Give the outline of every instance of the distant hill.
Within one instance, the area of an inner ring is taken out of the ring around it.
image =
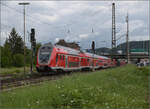
[[[150,47],[149,45],[150,41],[146,40],[147,41],[131,41],[129,44],[130,50],[133,49],[143,49],[147,51],[149,51],[149,47]],[[112,53],[111,52],[111,48],[101,47],[103,48],[99,48],[95,49],[95,53],[99,55],[108,54]],[[126,43],[121,43],[123,44],[119,44],[116,49],[118,51],[120,51],[121,50],[124,55],[126,52]],[[92,50],[90,49],[86,49],[87,52],[91,52],[92,54]]]
[[[106,54],[110,54],[111,49],[109,48],[103,47],[101,48],[96,48],[95,50],[95,54],[102,55]],[[94,52],[90,49],[86,49],[86,51],[91,53]]]
[[[129,44],[129,46],[130,50],[135,49],[139,49],[144,50],[148,52],[149,52],[149,48],[150,46],[149,45],[150,41],[146,40],[147,41],[131,41]],[[72,48],[80,50],[80,47],[77,43],[73,42],[66,42],[66,41],[62,39],[63,40],[59,40],[56,44]],[[111,48],[101,47],[103,48],[96,48],[95,50],[95,54],[101,55],[110,54],[111,52]],[[121,43],[123,44],[119,44],[116,49],[116,50],[112,52],[115,52],[115,54],[119,53],[116,51],[122,51],[122,54],[126,54],[126,43]],[[92,53],[92,50],[90,49],[86,49],[86,51]]]
[[[131,41],[129,44],[130,51],[132,49],[143,49],[147,51],[149,51],[149,49],[150,45],[149,47],[150,43],[149,45],[150,41],[146,40],[147,41]],[[123,53],[126,53],[126,43],[123,43],[117,46],[117,50],[122,50]]]

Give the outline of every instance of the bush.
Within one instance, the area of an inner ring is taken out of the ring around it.
[[[8,57],[5,56],[3,57],[1,57],[1,66],[4,67],[10,67],[11,65],[11,59],[7,56]]]
[[[26,56],[26,64],[29,65],[31,64],[31,55],[29,54],[27,55]]]
[[[17,69],[16,71],[15,69],[15,73],[20,73],[21,71]]]
[[[1,67],[10,67],[12,64],[12,55],[10,51],[7,47],[3,48],[5,47],[0,47],[1,51]]]
[[[139,67],[141,68],[137,68],[136,71],[137,74],[142,75],[149,76],[150,74],[149,69],[145,67]]]
[[[13,57],[13,65],[17,67],[22,67],[24,64],[24,56],[21,54],[15,54]]]

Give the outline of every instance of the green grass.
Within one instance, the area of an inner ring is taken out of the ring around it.
[[[148,94],[148,80],[149,70],[146,68],[137,68],[136,66],[132,65],[126,65],[126,66],[110,69],[103,70],[90,73],[83,73],[85,74],[79,73],[74,74],[71,76],[66,76],[61,79],[42,83],[41,85],[35,86],[29,86],[22,88],[16,89],[12,91],[6,92],[1,92],[0,96],[1,102],[0,107],[3,108],[69,108],[67,109],[74,108],[94,108],[103,109],[110,108],[115,109],[113,108],[123,109],[127,108],[127,109],[148,108],[148,100],[147,102]]]
[[[2,75],[6,75],[11,74],[14,75],[12,74],[23,73],[24,71],[24,67],[11,67],[9,68],[0,68],[0,74]],[[26,72],[29,72],[30,71],[30,67],[26,66]],[[35,67],[34,70],[35,72]]]
[[[21,68],[17,67],[19,68],[15,67],[11,67],[9,68],[1,68],[0,70],[0,74],[12,74],[17,73],[24,72],[24,67],[19,67]],[[29,71],[29,67],[26,67],[26,71]]]
[[[36,68],[34,66],[33,71],[33,73],[30,73],[30,67],[26,66],[26,73],[24,73],[24,67],[17,67],[3,68],[0,69],[0,75],[2,75],[5,77],[3,78],[1,79],[11,81],[12,79],[16,80],[20,79],[18,80],[22,79],[33,78],[31,77],[37,76],[40,74],[36,72]],[[6,77],[4,76],[9,76],[9,78],[4,78]]]

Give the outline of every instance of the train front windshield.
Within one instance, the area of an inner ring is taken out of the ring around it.
[[[44,45],[46,46],[42,46],[39,51],[39,56],[38,54],[39,58],[38,56],[39,64],[48,64],[50,59],[51,54],[53,47],[51,46]]]

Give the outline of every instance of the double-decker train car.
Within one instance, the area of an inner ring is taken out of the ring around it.
[[[39,48],[37,56],[37,61],[36,65],[37,71],[41,72],[58,71],[70,71],[77,70],[90,69],[94,68],[95,69],[103,68],[114,67],[116,65],[116,61],[106,57],[102,56],[100,56],[93,54],[70,48],[58,45],[53,45],[50,43],[46,44],[45,44]]]

